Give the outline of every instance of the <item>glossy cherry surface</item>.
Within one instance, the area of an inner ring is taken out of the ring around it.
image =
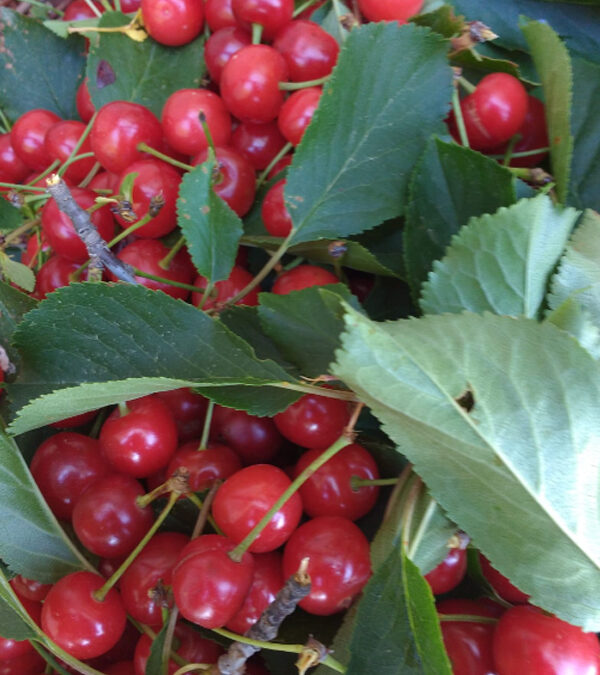
[[[30,172],[30,167],[25,164],[16,153],[12,145],[10,133],[4,133],[0,135],[0,182],[20,183]]]
[[[285,26],[291,20],[294,9],[294,4],[293,0],[232,0],[232,7],[233,13],[237,21],[241,25],[248,25],[257,24],[263,27],[262,37],[268,41],[273,39],[279,30]]]
[[[21,598],[25,598],[32,601],[39,602],[43,601],[53,584],[45,584],[33,579],[29,579],[21,575],[17,575],[10,580],[10,584],[17,595]]]
[[[206,41],[204,49],[204,56],[207,69],[212,81],[217,84],[219,83],[224,66],[234,54],[242,48],[251,44],[252,40],[250,32],[236,24],[222,27],[211,34]]]
[[[196,0],[141,0],[140,6],[144,22],[145,28],[153,39],[162,44],[170,46],[179,46],[187,44],[197,37],[203,28],[204,20],[203,3]]]
[[[199,450],[199,440],[187,442],[178,449],[169,462],[166,475],[171,476],[174,472],[183,468],[189,472],[188,482],[190,490],[194,492],[209,489],[216,480],[225,480],[242,468],[242,464],[238,455],[229,447],[220,443],[209,442],[204,450]]]
[[[245,288],[253,278],[252,274],[245,269],[235,264],[227,280],[215,282],[213,291],[206,299],[201,308],[207,310],[213,308],[220,304],[224,304]],[[194,280],[194,285],[201,289],[197,292],[193,292],[191,299],[193,305],[200,306],[202,301],[207,283],[206,278],[199,276]],[[255,288],[234,304],[254,306],[258,304],[258,294],[260,289]]]
[[[280,274],[274,283],[272,288],[272,292],[278,294],[283,295],[309,287],[328,284],[339,283],[339,279],[334,274],[323,268],[314,265],[304,264],[295,267]]]
[[[237,23],[233,13],[231,0],[205,0],[205,19],[213,34],[221,28],[231,26],[236,26]]]
[[[255,170],[265,169],[284,146],[286,141],[280,132],[276,122],[257,123],[249,122],[241,122],[232,134],[231,145],[246,157],[250,162]]]
[[[87,124],[91,119],[96,110],[91,98],[89,91],[87,78],[84,78],[77,90],[76,97],[76,105],[78,114],[82,121]]]
[[[276,455],[282,445],[283,439],[271,418],[254,416],[245,412],[219,406],[215,406],[213,413],[213,427],[215,432],[219,438],[235,451],[245,464],[251,464],[268,462]]]
[[[261,206],[261,216],[265,227],[270,235],[278,237],[284,237],[289,234],[293,226],[292,220],[284,200],[284,192],[286,180],[282,179],[271,186],[265,195],[264,199]]]
[[[50,293],[58,288],[68,285],[72,280],[71,275],[78,271],[80,266],[79,263],[70,260],[58,255],[53,255],[41,266],[36,276],[36,282],[33,296],[40,300]],[[85,272],[81,277],[82,281],[87,278],[87,274]]]
[[[467,549],[453,548],[449,550],[443,561],[424,576],[432,591],[436,595],[446,593],[455,588],[461,582],[465,575],[467,570]]]
[[[182,443],[196,438],[200,438],[202,432],[208,401],[205,397],[195,393],[188,388],[181,388],[163,392],[156,394],[169,408],[177,426],[179,442]]]
[[[293,92],[283,104],[279,114],[278,121],[279,130],[282,134],[293,146],[297,146],[301,141],[305,131],[311,121],[315,111],[318,106],[322,91],[320,87],[310,87]]]
[[[361,12],[369,21],[395,21],[401,24],[407,23],[408,18],[418,13],[424,4],[424,0],[359,0],[358,5]]]
[[[38,171],[44,170],[52,161],[46,150],[45,143],[45,134],[51,126],[60,121],[59,117],[53,112],[43,109],[33,109],[21,115],[15,122],[10,133],[12,147],[20,160],[31,169]]]
[[[58,160],[62,164],[68,159],[78,143],[86,127],[82,122],[71,120],[61,120],[47,130],[44,143],[46,152],[51,161]],[[86,177],[93,167],[96,161],[94,157],[86,157],[70,164],[63,175],[65,180],[78,183]],[[90,153],[92,148],[88,137],[81,144],[77,154]]]

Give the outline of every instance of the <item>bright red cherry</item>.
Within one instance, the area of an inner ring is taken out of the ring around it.
[[[71,120],[61,120],[47,130],[44,143],[46,152],[51,161],[59,160],[61,164],[65,162],[76,146],[86,127],[83,122]],[[76,161],[69,165],[63,176],[65,180],[77,183],[81,182],[90,172],[96,161],[94,157],[88,157]],[[83,142],[77,154],[81,154],[91,152],[91,145],[88,137]]]
[[[177,429],[169,408],[160,398],[151,395],[127,402],[128,414],[121,415],[120,409],[116,408],[106,420],[101,429],[99,437],[100,446],[103,454],[114,470],[137,478],[146,477],[166,466],[177,448]]]
[[[203,304],[202,309],[206,310],[214,308],[218,305],[226,303],[249,284],[253,277],[248,271],[241,267],[234,265],[228,279],[214,283],[214,292],[212,292]],[[195,286],[199,287],[202,291],[192,293],[192,304],[199,307],[202,300],[207,282],[203,276],[198,276],[194,282]],[[234,304],[254,306],[258,304],[258,297],[259,289],[255,288]]]
[[[43,264],[37,273],[36,278],[36,284],[33,296],[40,300],[56,289],[67,285],[72,281],[71,276],[79,270],[80,264],[60,256],[54,254]],[[81,280],[87,279],[87,271],[81,276]]]
[[[211,435],[215,429],[215,435],[233,449],[246,465],[269,462],[277,453],[282,445],[282,437],[271,418],[254,416],[245,412],[219,406],[215,406],[213,413],[213,425],[211,429]]]
[[[162,44],[170,46],[180,46],[190,42],[199,35],[203,27],[204,21],[203,3],[196,0],[141,0],[140,7],[146,29],[152,38]]]
[[[31,268],[37,267],[48,259],[51,248],[42,230],[31,235],[27,240],[25,249],[21,255],[21,262]]]
[[[448,592],[456,587],[462,580],[466,574],[467,566],[467,553],[466,549],[456,548],[451,548],[442,562],[425,575],[425,577],[432,591],[435,595],[439,595]]]
[[[213,34],[222,28],[230,26],[236,26],[237,23],[233,13],[231,0],[205,0],[205,19]]]
[[[418,13],[424,4],[424,0],[359,0],[358,5],[361,12],[369,21],[395,21],[401,24],[407,23],[408,18]]]
[[[341,400],[312,394],[306,394],[282,412],[275,415],[273,419],[281,434],[289,440],[304,448],[324,450],[334,443],[342,434],[350,419],[350,415],[347,403]]]
[[[196,438],[200,438],[203,428],[208,402],[206,398],[194,392],[188,388],[181,388],[173,390],[157,393],[156,395],[166,403],[170,410],[174,418],[178,431],[178,437],[180,442],[185,442]]]
[[[10,133],[0,134],[0,182],[19,183],[26,178],[30,171],[30,167],[25,164],[16,153],[12,145]]]
[[[76,105],[79,116],[83,122],[87,124],[91,119],[96,110],[96,109],[91,99],[88,86],[88,79],[84,78],[77,90],[76,97]]]
[[[15,152],[22,162],[32,169],[38,171],[44,170],[52,161],[45,148],[45,135],[49,128],[60,120],[57,114],[44,109],[33,109],[21,115],[14,124],[10,133],[12,146]]]
[[[530,675],[598,675],[600,671],[600,645],[596,634],[583,632],[580,628],[547,614],[537,607],[521,605],[510,608],[502,616],[497,624],[493,639],[493,654],[497,675],[513,675],[517,673],[526,673]]]
[[[339,283],[339,279],[334,274],[323,268],[317,266],[305,264],[297,266],[280,274],[274,283],[272,288],[272,292],[278,294],[287,294],[291,292],[301,290],[308,287]]]
[[[150,110],[140,104],[123,101],[114,101],[102,106],[99,111],[90,133],[90,140],[92,149],[97,159],[108,172],[119,173],[135,161],[143,158],[144,153],[136,148],[141,141],[154,148],[161,148],[163,131],[160,122]]]
[[[252,554],[246,552],[240,562],[235,562],[227,555],[236,545],[226,537],[218,535],[202,535],[189,543],[181,552],[179,561],[173,571],[172,584],[175,602],[182,616],[190,621],[206,628],[223,627],[240,608],[252,583],[254,564]]]
[[[176,451],[167,468],[167,476],[173,475],[178,469],[185,468],[189,473],[188,482],[190,490],[194,492],[205,490],[210,488],[216,480],[225,480],[242,468],[242,464],[237,454],[229,447],[219,443],[209,442],[204,450],[199,450],[199,441],[190,441],[182,446]]]
[[[89,550],[99,556],[113,558],[129,554],[146,533],[154,521],[152,508],[138,506],[136,499],[144,494],[143,486],[133,477],[122,474],[110,474],[92,483],[76,502],[72,518],[73,527],[82,544]]]
[[[278,237],[285,237],[290,233],[293,227],[293,222],[284,201],[284,192],[286,180],[282,179],[271,186],[265,196],[261,208],[261,214],[264,225],[270,235]]]
[[[22,598],[37,602],[42,602],[45,598],[53,584],[44,584],[36,580],[26,578],[21,575],[17,575],[10,580],[10,584],[17,595]]]
[[[204,56],[207,70],[212,81],[217,84],[220,82],[222,71],[225,65],[230,60],[231,56],[242,48],[252,43],[251,33],[236,24],[222,27],[211,34],[207,40],[204,47]]]
[[[109,591],[102,602],[95,599],[94,594],[103,586],[105,579],[99,575],[84,570],[68,575],[55,584],[46,598],[42,612],[42,629],[50,638],[71,655],[79,659],[93,658],[104,653],[116,644],[125,629],[126,615],[120,596],[114,588]]]
[[[236,543],[241,542],[291,484],[290,478],[280,469],[270,464],[255,464],[239,471],[225,481],[218,490],[213,503],[212,511],[214,519],[225,535]],[[290,536],[298,524],[302,514],[302,503],[298,494],[294,493],[272,518],[267,526],[261,532],[248,549],[252,552],[261,553],[274,550],[283,544]]]
[[[289,68],[289,79],[294,82],[304,82],[325,77],[330,74],[337,60],[339,52],[339,44],[332,35],[328,33],[320,26],[312,21],[296,19],[290,22],[279,31],[273,43],[273,47],[283,55]]]
[[[320,87],[310,87],[293,92],[284,103],[279,113],[278,122],[279,129],[285,139],[295,146],[299,144],[307,127],[310,123],[315,111],[318,106],[322,91]]]
[[[76,432],[64,431],[49,437],[35,451],[30,467],[32,475],[50,508],[56,517],[63,520],[70,520],[76,502],[86,489],[97,480],[109,473],[110,467],[100,452],[100,446],[97,440]]]
[[[309,558],[307,572],[311,579],[311,593],[300,602],[300,607],[313,614],[322,615],[329,615],[348,608],[356,596],[368,581],[371,571],[369,543],[362,531],[351,521],[337,516],[325,516],[310,520],[302,525],[294,532],[285,546],[283,560],[283,571],[285,579],[296,573],[305,558]]]
[[[232,0],[232,7],[233,13],[238,23],[242,26],[256,24],[263,26],[263,38],[268,41],[273,39],[279,30],[291,21],[294,9],[294,4],[293,0]]]
[[[380,478],[377,465],[371,454],[361,445],[354,443],[343,448],[314,473],[310,477],[301,487],[299,491],[305,513],[312,517],[323,516],[341,516],[355,521],[370,511],[375,504],[379,493],[379,488],[375,486],[366,486],[353,489],[351,482],[353,477],[369,480]],[[323,453],[319,450],[309,450],[302,455],[295,466],[294,475],[296,477]]]
[[[510,582],[511,581],[494,568],[486,557],[480,554],[479,559],[482,574],[490,584],[496,593],[503,599],[514,604],[523,604],[527,603],[530,596],[524,593]]]
[[[236,128],[232,135],[231,146],[244,155],[256,170],[261,170],[266,168],[285,145],[285,139],[280,132],[276,122],[259,123],[241,122]]]
[[[98,15],[85,0],[72,0],[66,8],[62,18],[63,21],[75,21],[92,18],[96,18]],[[95,0],[92,3],[99,13],[103,13],[105,9],[99,1]]]

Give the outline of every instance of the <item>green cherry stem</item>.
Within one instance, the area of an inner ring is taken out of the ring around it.
[[[373,486],[393,486],[397,484],[399,479],[397,478],[373,479],[364,479],[357,476],[352,476],[350,483],[353,490],[356,490],[362,487]]]
[[[470,147],[463,116],[459,98],[458,89],[454,86],[452,97],[452,105],[461,143],[465,147],[469,148]]]
[[[194,167],[188,164],[179,161],[155,149],[143,142],[141,142],[135,147],[139,150],[151,155],[168,163],[174,166],[182,169],[186,171],[191,171]]]
[[[295,18],[304,11],[316,3],[319,0],[306,0],[306,1],[302,3],[295,8],[293,12],[292,18]]]
[[[278,85],[279,89],[285,91],[293,91],[306,88],[315,86],[319,86],[327,82],[330,76],[328,75],[318,78],[309,81],[297,82],[279,82]]]
[[[269,523],[273,517],[282,507],[288,500],[318,469],[342,449],[352,443],[350,436],[346,432],[340,437],[334,443],[302,471],[273,505],[265,515],[240,543],[231,551],[229,555],[231,559],[237,562],[241,560],[243,555],[258,536]]]
[[[357,402],[357,398],[354,392],[343,390],[330,389],[308,384],[304,384],[291,382],[282,381],[271,385],[276,387],[299,392],[316,394],[321,396],[343,400],[351,402]]]
[[[128,568],[159,528],[165,520],[180,495],[176,492],[171,492],[166,505],[156,519],[154,523],[135,548],[101,588],[94,592],[94,597],[97,601],[102,602],[111,588],[116,584],[122,575]]]
[[[293,149],[293,144],[288,141],[275,156],[271,161],[267,167],[262,171],[257,180],[256,185],[256,191],[262,185],[273,168],[289,151]]]
[[[196,663],[183,666],[174,672],[173,675],[184,675],[196,671],[207,671],[211,667],[209,664]]]
[[[127,415],[130,411],[128,407],[126,402],[122,401],[118,403],[119,414],[121,418]]]
[[[469,94],[474,92],[476,88],[476,86],[474,85],[465,78],[463,76],[459,75],[456,79],[457,82],[462,86],[465,91]]]
[[[548,146],[539,148],[510,154],[510,159],[514,159],[518,158],[527,157],[539,154],[548,152],[551,148]],[[492,154],[487,156],[494,159],[505,159],[506,155],[498,155]]]
[[[207,121],[206,115],[203,111],[199,111],[198,117],[202,127],[208,147],[212,152],[212,158],[209,152],[209,157],[216,160],[216,153],[214,141],[209,127]]]
[[[214,401],[209,400],[204,422],[202,434],[198,448],[199,452],[206,449],[210,431],[213,414],[214,406]]]
[[[22,191],[26,187],[28,192],[29,191],[37,192],[41,193],[45,193],[45,188],[32,186],[25,186],[21,184],[4,182],[0,182],[0,187],[5,188]]]
[[[35,650],[58,675],[69,675],[68,671],[65,670],[54,658],[51,653],[47,652],[36,640],[30,640],[30,644]]]
[[[485,624],[496,624],[499,619],[494,617],[490,617],[477,615],[459,614],[439,614],[438,617],[441,622],[467,622]]]
[[[159,261],[158,265],[167,272],[173,259],[180,249],[185,245],[186,241],[185,237],[181,236],[175,244],[171,248],[164,258]]]
[[[145,272],[134,267],[134,274],[137,276],[147,278],[164,284],[169,285],[188,290],[193,292],[198,291],[197,287],[190,284],[179,282]]]
[[[95,163],[91,170],[79,184],[79,187],[84,188],[88,186],[91,181],[101,169],[101,165],[99,162],[95,162]],[[110,194],[110,191],[105,191],[109,194]]]
[[[261,43],[263,30],[264,28],[262,24],[256,23],[252,23],[252,36],[251,41],[252,45],[257,45]]]
[[[10,122],[0,107],[0,124],[4,130],[4,134],[10,132],[12,126]]]
[[[94,156],[94,152],[84,153],[80,156],[77,156],[83,144],[90,133],[97,116],[97,112],[95,112],[89,121],[73,149],[63,164],[58,170],[57,173],[62,177],[70,164],[80,159]]]

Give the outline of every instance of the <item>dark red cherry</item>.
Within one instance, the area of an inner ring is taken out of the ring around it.
[[[282,437],[271,418],[254,416],[245,412],[219,406],[215,406],[213,413],[213,425],[219,438],[235,451],[246,465],[268,462],[276,455],[282,445]]]
[[[479,559],[482,574],[492,587],[497,594],[503,599],[514,604],[522,604],[527,603],[530,596],[524,593],[510,582],[511,581],[494,568],[486,557],[480,554]]]
[[[231,145],[249,160],[255,170],[265,169],[279,152],[285,144],[285,139],[280,132],[276,122],[257,123],[247,122],[241,122],[232,134]]]
[[[232,7],[233,13],[238,23],[243,26],[257,24],[263,27],[262,35],[264,39],[268,41],[273,39],[279,30],[291,20],[294,9],[294,4],[293,0],[232,0]]]
[[[305,131],[311,121],[315,111],[318,106],[322,91],[320,87],[307,87],[309,88],[299,90],[292,93],[284,103],[280,111],[278,119],[278,126],[281,133],[288,142],[292,143],[293,146],[297,146],[301,141]]]
[[[189,43],[199,35],[204,25],[204,14],[203,3],[196,0],[141,0],[140,7],[146,29],[152,38],[162,44],[170,46],[180,46]]]
[[[204,397],[195,393],[188,388],[181,388],[155,394],[167,404],[174,418],[178,431],[178,438],[181,443],[200,437],[203,429],[206,412],[208,404],[208,400]]]
[[[24,163],[16,153],[12,145],[10,133],[0,134],[0,182],[20,183],[30,172],[30,167]]]

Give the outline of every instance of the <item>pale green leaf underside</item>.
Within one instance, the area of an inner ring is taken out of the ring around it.
[[[545,296],[548,280],[564,248],[578,215],[577,210],[570,208],[564,209],[554,206],[548,196],[541,195],[532,199],[523,199],[508,208],[500,208],[495,214],[472,218],[453,239],[445,257],[436,262],[427,282],[423,286],[421,308],[426,313],[460,312],[466,310],[479,313],[487,311],[506,315],[536,317]]]
[[[489,315],[442,315],[378,325],[348,309],[347,326],[333,371],[367,404],[431,490],[432,495],[501,572],[532,597],[532,602],[587,630],[600,629],[600,559],[598,482],[600,466],[600,365],[566,333],[547,323]],[[476,403],[469,414],[455,402],[469,389]]]
[[[547,315],[546,320],[552,323],[563,330],[567,331],[571,335],[596,359],[600,359],[600,327],[592,319],[588,311],[584,309],[577,299],[576,295],[567,299],[558,307]]]

